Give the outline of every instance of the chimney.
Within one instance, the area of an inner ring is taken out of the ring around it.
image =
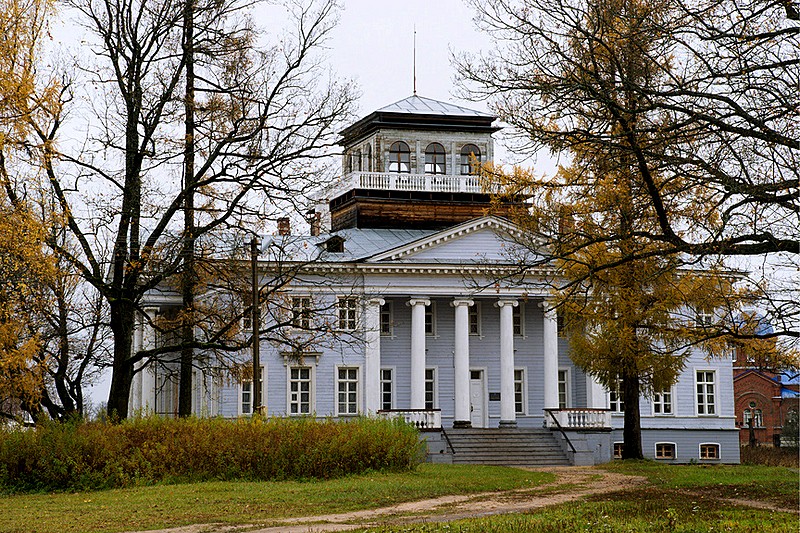
[[[310,226],[310,236],[319,236],[321,228],[321,213],[318,212],[312,209],[307,212],[307,220]]]
[[[278,226],[278,234],[281,236],[287,236],[291,234],[290,220],[289,217],[282,217],[277,220]]]

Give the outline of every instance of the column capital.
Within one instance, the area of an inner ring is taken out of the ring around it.
[[[430,299],[422,297],[417,297],[413,298],[410,298],[406,304],[406,305],[411,306],[415,306],[420,305],[425,306],[429,306],[431,303]]]
[[[466,306],[470,306],[474,305],[474,301],[472,299],[458,298],[454,298],[450,305],[453,307]]]
[[[513,299],[503,298],[504,299],[499,299],[494,305],[497,307],[501,308],[505,306],[518,307],[519,303],[517,299]]]
[[[153,306],[142,307],[141,312],[151,318],[155,317],[159,312],[161,308],[154,306]]]
[[[380,297],[371,297],[366,300],[367,303],[373,305],[381,306],[385,304],[385,299],[384,299]]]

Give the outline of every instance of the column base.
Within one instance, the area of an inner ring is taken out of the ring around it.
[[[507,421],[501,420],[499,423],[499,427],[502,428],[506,428],[510,429],[517,428],[517,423],[515,420]]]
[[[465,429],[470,428],[472,427],[471,422],[472,421],[461,421],[457,420],[453,422],[453,429]]]

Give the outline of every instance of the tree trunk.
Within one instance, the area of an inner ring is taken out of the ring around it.
[[[640,387],[640,383],[639,376],[635,373],[625,374],[622,376],[622,389],[625,408],[624,409],[623,448],[622,459],[643,459],[641,436],[640,413],[639,409]]]
[[[107,407],[108,416],[113,420],[121,420],[127,418],[128,414],[130,392],[134,373],[130,360],[132,353],[132,341],[134,325],[134,317],[135,309],[132,302],[118,299],[110,302],[110,326],[114,336],[114,352],[112,366],[112,376]]]
[[[184,53],[186,57],[185,127],[184,180],[185,201],[184,206],[184,237],[182,250],[183,260],[182,293],[183,314],[180,365],[179,400],[178,413],[180,417],[189,417],[192,413],[192,381],[194,353],[194,303],[195,283],[194,206],[194,108],[195,101],[193,49],[194,31],[194,0],[185,0],[184,13]]]

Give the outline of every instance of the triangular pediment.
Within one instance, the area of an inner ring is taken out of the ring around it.
[[[508,220],[493,216],[486,216],[451,227],[381,253],[369,258],[369,262],[389,261],[394,262],[421,262],[461,264],[466,263],[499,263],[514,264],[522,261],[531,262],[539,256],[527,248],[519,245],[520,230]]]

